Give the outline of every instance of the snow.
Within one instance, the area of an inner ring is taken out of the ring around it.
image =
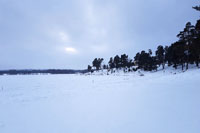
[[[137,72],[131,73],[118,73],[108,75],[104,74],[82,75],[78,74],[74,75],[32,75],[0,76],[0,133],[200,133],[200,89],[199,84],[200,74],[199,69],[191,69],[186,72],[174,71],[169,70],[154,72],[141,72],[145,76],[138,76],[141,74]]]

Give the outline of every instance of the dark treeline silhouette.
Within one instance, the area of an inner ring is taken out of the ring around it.
[[[95,58],[93,62],[92,61],[92,66],[88,65],[88,71],[93,71],[94,69],[91,68],[95,68],[95,70],[105,69],[109,69],[107,70],[113,72],[114,69],[122,69],[125,71],[135,71],[139,69],[147,71],[151,71],[155,70],[156,71],[158,67],[162,66],[162,70],[163,68],[164,70],[166,65],[171,66],[173,66],[176,70],[178,66],[181,66],[182,70],[186,70],[189,68],[189,64],[195,64],[199,69],[200,57],[200,20],[197,20],[196,24],[194,25],[193,25],[189,22],[185,25],[184,29],[177,34],[178,40],[170,45],[171,46],[165,46],[159,45],[156,50],[154,56],[151,49],[148,50],[148,52],[144,51],[138,52],[134,58],[135,59],[132,59],[128,58],[128,55],[124,54],[120,56],[116,55],[115,57],[111,57],[108,63],[108,65],[102,65],[104,59],[102,58]],[[196,6],[192,8],[196,9],[194,10],[200,11],[200,6]]]
[[[71,74],[80,73],[84,73],[88,71],[84,70],[76,70],[60,69],[48,69],[44,70],[2,70],[0,71],[0,75],[5,75],[3,74],[12,75],[23,75],[38,74]]]

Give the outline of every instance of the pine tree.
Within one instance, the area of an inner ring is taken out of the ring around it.
[[[109,67],[111,70],[115,67],[113,58],[111,57],[108,63],[109,65]]]
[[[156,60],[156,58],[151,56],[152,53],[150,49],[148,53],[144,52],[146,51],[141,51],[141,53],[137,53],[134,59],[135,59],[135,62],[137,62],[138,68],[138,69],[142,69],[146,71],[151,71],[157,69]]]
[[[128,55],[124,54],[122,55],[121,56],[121,61],[120,59],[121,63],[120,63],[122,68],[124,68],[124,71],[128,65]]]
[[[182,31],[176,36],[178,37],[180,42],[182,42],[185,47],[185,51],[184,52],[186,55],[186,69],[188,69],[189,59],[191,52],[190,54],[190,50],[189,48],[192,43],[192,41],[194,37],[194,26],[189,22],[188,22],[185,27],[183,31]]]
[[[165,51],[163,47],[164,46],[159,45],[157,48],[156,52],[156,56],[157,62],[160,67],[161,63],[164,70],[165,65]]]
[[[120,68],[120,58],[117,54],[114,58],[114,62],[116,69]]]
[[[87,70],[88,68],[88,72],[92,72],[92,68],[89,64]]]
[[[103,58],[99,58],[97,59],[96,57],[92,63],[94,68],[95,66],[96,70],[100,70],[101,66],[102,63],[104,59]]]

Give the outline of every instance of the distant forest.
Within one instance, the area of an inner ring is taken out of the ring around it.
[[[12,69],[14,70],[0,70],[0,75],[28,75],[43,74],[72,74],[81,73],[85,73],[88,71],[84,70],[78,70],[62,69],[52,69],[36,70],[30,70],[32,69],[28,70],[24,69],[25,70],[18,70]]]
[[[178,36],[179,40],[173,43],[169,46],[164,46],[160,45],[158,46],[156,51],[155,52],[155,56],[152,55],[152,51],[150,48],[147,52],[145,51],[138,52],[135,56],[134,59],[130,59],[127,54],[120,55],[122,56],[116,55],[115,57],[111,57],[107,65],[103,64],[102,65],[104,59],[102,58],[95,58],[92,63],[92,65],[88,65],[88,70],[89,72],[93,72],[94,70],[107,69],[110,71],[113,71],[113,69],[119,69],[123,68],[124,71],[136,71],[139,69],[146,71],[151,71],[155,70],[156,71],[158,67],[162,66],[164,70],[166,65],[171,66],[173,66],[176,70],[178,66],[181,66],[182,70],[187,70],[189,64],[195,64],[199,69],[200,59],[200,18],[196,23],[195,25],[192,25],[191,22],[187,22],[184,29],[178,33],[177,38]],[[192,8],[198,11],[200,11],[200,6],[196,6]]]

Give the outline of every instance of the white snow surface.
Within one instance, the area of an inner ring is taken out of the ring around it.
[[[143,72],[144,76],[138,76],[141,74],[137,72],[131,73],[121,73],[109,75],[96,74],[90,75],[82,75],[78,74],[74,75],[32,75],[0,76],[0,133],[200,133],[200,69],[192,69],[185,72],[171,71],[159,71],[154,73],[148,72]]]

